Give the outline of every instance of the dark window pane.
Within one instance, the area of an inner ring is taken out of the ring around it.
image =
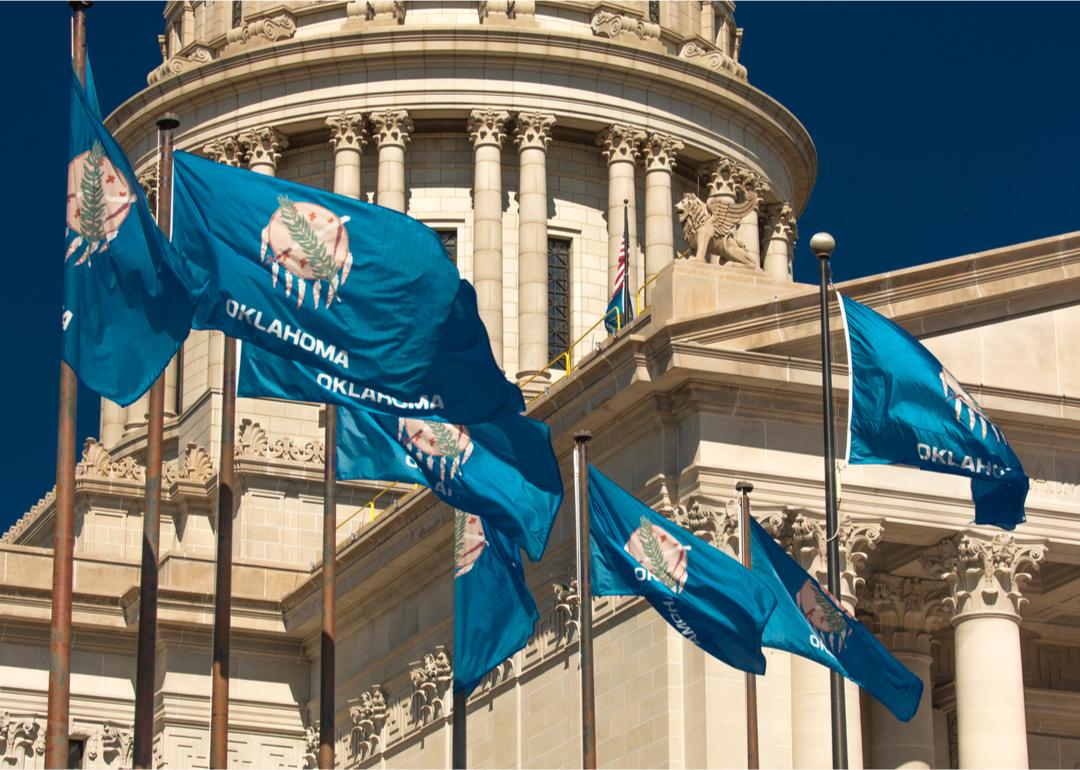
[[[650,0],[648,6],[650,22],[660,24],[660,4],[659,0]]]
[[[235,28],[240,26],[242,22],[242,0],[234,0],[231,4],[231,26]]]
[[[548,319],[549,357],[553,359],[567,351],[570,343],[569,289],[569,265],[571,240],[562,238],[548,238]],[[560,360],[551,366],[555,369],[565,369],[565,360]]]
[[[85,751],[86,741],[82,739],[71,739],[68,745],[68,758],[66,767],[71,768],[83,768],[83,758]]]
[[[446,229],[444,230],[436,230],[442,241],[443,246],[450,260],[456,265],[457,263],[457,229]]]

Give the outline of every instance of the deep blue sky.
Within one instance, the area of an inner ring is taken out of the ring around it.
[[[748,66],[751,83],[782,101],[806,125],[819,151],[818,183],[800,222],[795,277],[813,281],[816,268],[805,246],[812,232],[826,228],[838,238],[834,270],[840,280],[1079,229],[1080,104],[1075,91],[1080,74],[1074,39],[1080,24],[1080,3],[784,3],[740,2],[735,17],[746,30],[742,60]],[[4,4],[4,18],[10,34],[0,52],[5,114],[0,123],[7,205],[4,234],[8,247],[7,300],[0,304],[2,329],[3,487],[0,491],[0,529],[5,528],[52,485],[55,469],[60,289],[67,136],[66,80],[69,64],[69,11],[66,3]],[[161,3],[98,2],[89,12],[89,42],[102,109],[108,112],[145,85],[145,74],[160,61],[155,35],[161,32]],[[97,433],[97,398],[82,390],[79,413],[80,441]]]

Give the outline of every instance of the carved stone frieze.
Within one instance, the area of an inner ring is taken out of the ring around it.
[[[235,167],[241,167],[245,160],[244,148],[238,136],[234,135],[228,135],[214,140],[204,146],[203,152],[207,157],[216,162]]]
[[[341,150],[353,150],[362,152],[367,143],[366,128],[366,121],[363,113],[342,111],[341,113],[328,117],[325,122],[331,133],[330,143],[335,152]]]
[[[86,438],[80,462],[76,465],[75,474],[76,478],[93,479],[109,479],[126,480],[141,483],[145,480],[145,468],[130,456],[114,461],[106,447],[94,438]]]
[[[478,5],[479,20],[481,24],[488,20],[499,20],[514,19],[525,16],[532,16],[535,12],[535,0],[479,0]]]
[[[183,481],[192,481],[198,483],[204,483],[213,478],[215,471],[212,460],[206,449],[193,443],[189,443],[182,457],[165,464],[163,474],[165,485],[171,485]]]
[[[503,661],[497,665],[486,674],[476,688],[473,694],[481,695],[492,690],[514,678],[516,674],[512,658]]]
[[[306,727],[304,737],[304,751],[303,756],[304,768],[309,768],[313,769],[318,767],[318,756],[320,741],[320,736],[319,723],[316,722]]]
[[[641,155],[641,145],[646,136],[645,131],[625,124],[613,124],[607,129],[599,133],[596,138],[596,144],[602,148],[602,154],[609,165],[618,162],[627,162],[634,163]]]
[[[261,165],[269,165],[276,168],[281,156],[281,152],[288,147],[288,141],[283,133],[270,126],[262,126],[243,133],[240,137],[240,142],[243,148],[245,158],[250,166]]]
[[[930,574],[945,580],[950,590],[944,601],[951,611],[953,624],[972,616],[983,615],[1003,616],[1019,621],[1019,610],[1027,603],[1021,591],[1045,559],[1046,545],[1042,543],[1019,541],[1013,534],[1001,532],[989,539],[972,534],[959,534],[942,542],[936,551],[923,559],[923,566]]]
[[[45,751],[45,730],[42,724],[34,717],[14,721],[6,711],[0,711],[0,759],[4,766],[17,766],[23,757],[30,758],[43,755]]]
[[[931,633],[948,623],[948,610],[945,603],[947,589],[941,582],[879,573],[871,578],[869,588],[868,608],[874,614],[879,634],[889,650],[927,655],[931,655]]]
[[[695,499],[689,506],[678,505],[673,508],[669,518],[679,526],[705,541],[733,556],[737,556],[739,552],[739,522],[740,512],[738,500],[730,500],[721,507],[709,505]]]
[[[276,42],[294,37],[298,28],[292,13],[285,12],[256,19],[242,24],[229,30],[226,37],[228,45],[239,45],[243,46]]]
[[[506,136],[506,126],[509,120],[509,113],[501,110],[487,109],[479,109],[471,111],[467,123],[467,129],[474,146],[478,147],[486,145],[502,146]]]
[[[519,150],[532,149],[546,150],[551,138],[551,130],[556,121],[554,115],[537,112],[522,112],[517,114],[515,122],[514,140]]]
[[[451,659],[444,645],[437,645],[433,652],[424,655],[423,660],[410,663],[410,677],[413,689],[412,696],[412,716],[415,724],[425,724],[440,715],[446,715],[444,700],[451,686],[453,677]]]
[[[280,460],[323,465],[325,461],[325,446],[323,442],[311,439],[302,443],[287,436],[272,439],[260,425],[248,418],[243,418],[238,429],[235,442],[235,455],[238,459],[247,458],[266,460]]]
[[[411,140],[411,134],[414,128],[413,122],[408,112],[404,110],[382,110],[371,114],[370,119],[378,146],[389,145],[403,146]]]
[[[387,718],[387,703],[385,693],[381,685],[375,684],[356,699],[349,702],[349,712],[352,725],[350,736],[350,749],[355,759],[361,760],[373,755],[380,745],[382,728]]]
[[[643,145],[647,171],[662,170],[672,171],[675,166],[678,153],[685,147],[683,142],[671,136],[654,132],[649,134]]]
[[[55,486],[54,486],[11,526],[0,538],[0,542],[15,543],[21,534],[51,506],[55,503]]]
[[[573,637],[580,634],[580,597],[577,578],[573,577],[566,583],[553,583],[553,591],[555,602],[554,609],[556,620],[555,629],[556,639],[568,644]]]
[[[688,42],[679,50],[679,57],[708,68],[725,73],[739,80],[747,81],[747,68],[731,56],[716,48],[706,48],[695,42]]]
[[[166,60],[147,75],[147,84],[152,85],[167,78],[190,70],[212,61],[213,56],[209,48],[199,45],[192,45],[179,52],[177,55]]]
[[[86,757],[92,761],[97,761],[110,767],[130,767],[132,762],[133,742],[133,735],[131,731],[118,729],[108,724],[104,724],[101,728],[88,739],[86,746]]]
[[[661,29],[659,25],[648,20],[624,14],[617,13],[603,9],[599,9],[593,12],[590,27],[595,36],[610,38],[616,38],[622,35],[635,36],[643,41],[650,40],[659,41]]]
[[[347,17],[376,22],[383,22],[395,24],[403,24],[406,17],[406,4],[404,0],[350,0],[346,7]]]

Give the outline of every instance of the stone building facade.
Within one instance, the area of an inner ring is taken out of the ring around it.
[[[156,116],[179,113],[178,148],[406,211],[439,231],[464,277],[473,281],[496,358],[529,395],[529,414],[547,422],[568,484],[573,431],[592,430],[591,460],[618,482],[680,524],[734,553],[734,482],[752,480],[755,515],[809,570],[822,573],[824,561],[817,288],[790,281],[797,219],[812,189],[817,161],[810,137],[789,111],[749,84],[730,1],[354,0],[214,3],[172,0],[166,5],[161,67],[108,121],[151,190],[155,178]],[[966,481],[898,467],[842,468],[843,601],[928,685],[920,712],[905,726],[852,686],[848,697],[852,767],[1073,767],[1080,759],[1080,236],[1071,234],[844,283],[841,290],[898,321],[926,342],[1004,429],[1033,479],[1027,524],[1011,535],[974,527]],[[342,767],[448,767],[452,648],[452,512],[424,490],[370,481],[339,484],[337,757]],[[320,406],[241,399],[238,405],[230,749],[236,767],[301,767],[313,764],[318,685],[323,446]],[[222,359],[221,336],[195,331],[167,372],[155,756],[162,767],[207,766]],[[125,408],[103,401],[100,439],[87,442],[77,469],[71,724],[73,762],[85,767],[120,767],[130,762],[145,452],[146,402]],[[599,761],[613,767],[745,767],[743,676],[691,646],[639,600],[595,600]],[[470,764],[479,767],[576,767],[580,762],[577,618],[571,507],[566,505],[542,562],[526,569],[542,617],[527,647],[488,676],[469,702]],[[49,492],[0,539],[0,761],[11,767],[42,768],[48,668],[53,496]],[[828,766],[828,676],[818,665],[772,650],[759,685],[762,767]],[[625,206],[628,211],[632,290],[639,316],[613,338],[598,326],[613,284]],[[846,368],[837,335],[837,414],[846,416]]]

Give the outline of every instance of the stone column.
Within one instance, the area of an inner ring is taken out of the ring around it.
[[[792,656],[791,663],[792,761],[796,768],[827,768],[832,766],[831,737],[830,670],[819,664],[798,656]],[[873,550],[881,539],[881,522],[848,519],[840,525],[841,594],[838,598],[843,609],[853,616],[857,589],[865,582],[860,573],[866,565],[869,550]],[[823,520],[804,514],[797,514],[792,523],[792,551],[802,566],[824,586],[827,582],[826,543]],[[849,767],[855,770],[863,767],[862,732],[859,687],[847,681],[845,686]]]
[[[406,208],[405,162],[405,144],[410,141],[413,123],[408,113],[404,110],[386,110],[372,113],[370,117],[378,147],[378,162],[377,203],[382,206],[404,212]]]
[[[520,182],[519,187],[518,289],[518,381],[543,371],[549,361],[548,338],[548,289],[546,152],[555,119],[553,115],[536,112],[530,112],[517,115],[514,139],[519,151]],[[539,388],[548,377],[545,373],[533,381]]]
[[[364,114],[358,112],[350,113],[343,111],[338,115],[327,118],[325,122],[331,133],[330,143],[334,153],[334,192],[354,198],[361,198],[361,158],[366,142]]]
[[[618,253],[623,234],[624,206],[627,212],[629,225],[628,248],[629,270],[626,278],[632,296],[636,288],[633,279],[635,274],[636,236],[635,165],[640,155],[640,146],[645,138],[645,131],[625,125],[615,124],[598,135],[596,140],[608,165],[608,293],[609,298],[613,293],[618,266]]]
[[[951,609],[954,631],[956,712],[960,768],[1027,768],[1028,756],[1024,689],[1019,630],[1020,610],[1026,602],[1021,592],[1033,572],[1045,560],[1045,544],[1022,541],[1007,533],[999,533],[990,538],[981,533],[960,534],[942,543],[940,554],[923,560],[925,568],[948,583],[947,605]]]
[[[496,362],[503,367],[503,244],[501,162],[502,147],[509,114],[504,111],[486,109],[471,111],[467,126],[475,151],[475,165],[473,195],[473,284],[477,293],[479,314],[487,330]]]
[[[277,165],[281,157],[281,151],[288,147],[288,142],[285,136],[275,128],[266,126],[252,129],[241,137],[241,143],[250,171],[266,175],[275,176]]]
[[[712,0],[701,0],[700,5],[700,19],[701,37],[711,42],[715,39],[715,10],[713,6]]]
[[[931,632],[947,622],[947,613],[944,603],[946,589],[940,582],[880,574],[872,579],[871,602],[881,640],[898,661],[919,677],[923,683],[923,695],[915,716],[907,723],[901,722],[886,708],[875,699],[870,698],[870,766],[876,768],[930,768],[935,766],[935,750],[932,699],[931,662]]]
[[[797,237],[796,223],[790,203],[778,203],[766,206],[765,251],[763,268],[768,275],[775,280],[789,282],[793,280],[791,266],[794,243]]]
[[[179,351],[168,363],[164,372],[164,405],[163,412],[165,420],[177,418],[178,408],[179,368]]]
[[[105,398],[100,399],[100,442],[108,449],[112,450],[123,435],[125,424],[125,408]]]
[[[676,162],[676,155],[684,146],[682,142],[670,136],[654,133],[648,136],[644,146],[646,165],[645,188],[645,281],[647,282],[674,259],[674,236],[671,174]]]

